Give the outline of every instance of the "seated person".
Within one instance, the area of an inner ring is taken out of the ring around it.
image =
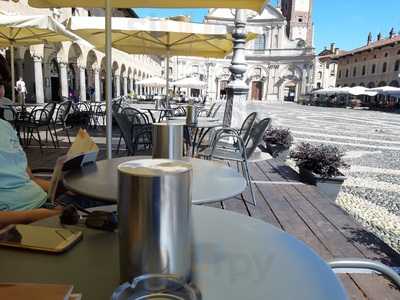
[[[0,119],[0,214],[0,227],[14,223],[28,223],[43,218],[59,214],[61,210],[50,210],[40,208],[47,202],[47,190],[49,186],[49,182],[45,180],[34,177],[27,165],[27,159],[25,154],[20,145],[18,137],[15,131],[9,123]]]
[[[5,97],[5,84],[2,82],[0,82],[0,107],[2,107],[13,104],[13,102],[9,99]]]

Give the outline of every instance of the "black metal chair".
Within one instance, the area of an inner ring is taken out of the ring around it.
[[[128,107],[123,109],[122,109],[120,113],[126,116],[129,122],[130,122],[132,139],[135,139],[136,136],[140,133],[146,130],[147,131],[151,131],[152,129],[152,125],[150,124],[148,116],[135,108]],[[119,152],[121,141],[123,137],[122,131],[121,134],[118,145],[117,150],[117,152]],[[133,141],[137,143],[137,141],[135,140]]]
[[[232,161],[236,162],[239,171],[239,165],[240,163],[244,175],[249,186],[252,199],[252,203],[250,204],[256,205],[253,189],[252,188],[250,175],[248,169],[248,160],[252,155],[262,141],[263,136],[265,132],[271,124],[272,120],[270,118],[266,118],[251,126],[246,143],[237,130],[232,128],[222,128],[217,131],[210,146],[203,151],[199,153],[199,155],[208,159],[214,159]],[[220,146],[228,139],[233,139],[233,143],[231,143],[229,147]],[[245,123],[247,123],[245,119]]]
[[[57,146],[51,130],[51,125],[56,106],[56,102],[51,102],[46,105],[42,108],[37,108],[32,111],[29,116],[27,120],[23,120],[17,121],[17,126],[23,131],[24,135],[25,143],[27,146],[30,145],[32,139],[38,140],[41,152],[42,150],[42,143],[40,134],[40,130],[44,129],[46,133],[46,143],[48,140],[48,133],[49,133],[53,143],[55,149]],[[38,137],[33,136],[35,131]]]
[[[69,134],[66,123],[68,116],[71,112],[72,105],[72,101],[71,100],[67,100],[60,103],[56,111],[56,114],[52,121],[55,135],[55,138],[58,146],[60,146],[58,137],[57,132],[57,128],[62,128],[66,135],[68,139],[68,141],[71,145],[71,142]]]
[[[94,105],[94,110],[92,116],[93,114],[94,126],[96,126],[102,124],[102,126],[105,126],[106,122],[106,105],[105,103],[101,103],[97,105]],[[103,121],[100,123],[100,118]]]

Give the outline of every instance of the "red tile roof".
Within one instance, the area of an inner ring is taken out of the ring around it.
[[[337,55],[337,58],[355,54],[358,53],[374,49],[392,45],[395,44],[400,43],[400,35],[396,35],[391,38],[384,39],[378,40],[367,45],[348,51],[344,51],[341,54]]]

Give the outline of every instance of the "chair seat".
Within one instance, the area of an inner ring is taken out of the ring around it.
[[[239,161],[243,161],[243,157],[239,151],[234,151],[233,149],[229,148],[216,148],[212,154],[212,158],[223,159],[221,160]],[[211,157],[211,148],[207,148],[199,153],[200,156],[209,157]]]

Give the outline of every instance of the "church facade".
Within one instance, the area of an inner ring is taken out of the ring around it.
[[[281,0],[277,7],[267,5],[261,14],[248,11],[247,25],[261,28],[263,33],[254,40],[249,42],[246,47],[246,59],[249,69],[245,75],[249,89],[248,100],[255,100],[276,103],[287,101],[297,101],[298,97],[311,91],[313,87],[313,67],[315,55],[313,47],[312,0]],[[205,92],[210,99],[220,99],[226,96],[226,88],[230,75],[229,69],[231,57],[224,59],[211,59],[177,57],[171,58],[172,74],[173,80],[196,75],[200,80],[207,81],[208,87]],[[208,14],[205,18],[205,23],[216,24],[228,24],[233,26],[235,10],[227,9],[210,9]],[[198,91],[188,91],[195,96]]]

